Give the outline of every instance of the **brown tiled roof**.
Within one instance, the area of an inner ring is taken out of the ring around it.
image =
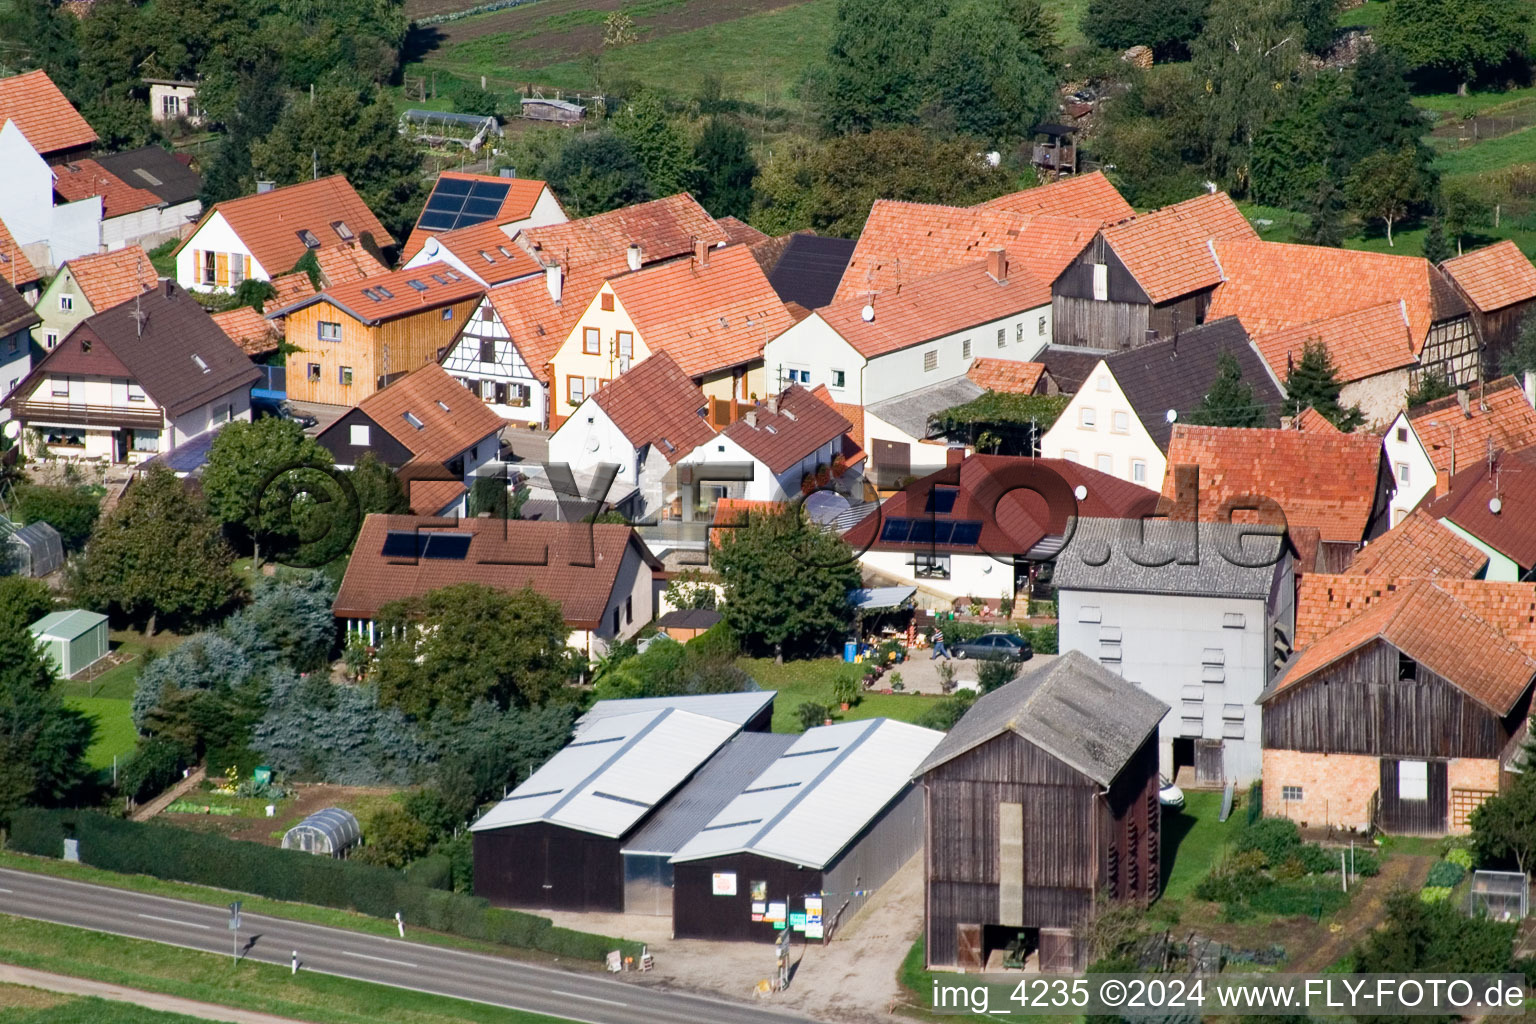
[[[984,207],[967,208],[876,199],[831,304],[866,303],[872,291],[878,295],[955,266],[980,260],[991,247],[1012,245],[1030,217],[1006,209]]]
[[[874,318],[866,322],[862,312],[867,300],[860,296],[835,302],[818,312],[836,332],[868,359],[1051,303],[1050,286],[1009,260],[1005,280],[1000,282],[990,275],[984,259],[939,272],[884,291],[873,299]],[[993,345],[992,338],[975,338],[975,350],[984,352]]]
[[[1310,406],[1296,417],[1294,423],[1294,428],[1305,433],[1318,433],[1329,434],[1342,433],[1335,425],[1314,408]]]
[[[1030,214],[1049,214],[1103,223],[1112,223],[1135,215],[1135,211],[1101,172],[1094,171],[1005,195],[981,204],[986,207]]]
[[[54,373],[127,377],[137,382],[155,403],[175,417],[258,381],[260,372],[193,298],[168,281],[130,303],[122,303],[84,319],[38,363],[13,395],[13,401],[24,399],[44,377]]]
[[[16,242],[3,221],[0,219],[0,276],[17,288],[42,280],[42,275],[30,261],[26,254]]]
[[[498,519],[461,519],[371,514],[364,521],[332,609],[336,618],[373,619],[381,606],[397,599],[419,596],[448,585],[471,582],[510,591],[527,586],[560,604],[567,624],[584,630],[597,627],[612,596],[627,548],[633,545],[653,572],[663,567],[629,526]],[[391,530],[412,533],[419,530],[470,534],[469,548],[465,559],[390,559],[381,554],[386,536]]]
[[[538,201],[545,188],[545,182],[536,179],[510,178],[456,171],[441,171],[437,180],[448,179],[485,182],[509,187],[499,210],[490,223],[499,225],[523,220],[531,216]],[[418,222],[411,232],[402,250],[401,262],[408,261],[420,250],[428,237],[432,236],[435,232],[422,228]],[[441,238],[447,233],[437,232],[437,237]]]
[[[990,391],[1018,394],[1033,394],[1045,372],[1045,364],[1040,362],[1024,362],[988,357],[974,359],[966,375],[981,388]]]
[[[354,243],[339,243],[320,247],[316,252],[316,261],[319,267],[322,283],[329,288],[367,278],[385,275],[390,272],[388,268],[363,247]]]
[[[1346,570],[1348,574],[1402,578],[1431,578],[1435,577],[1472,578],[1478,575],[1488,563],[1488,556],[1422,510],[1415,510],[1385,534],[1370,542],[1356,554]]]
[[[226,311],[212,314],[212,318],[222,331],[249,356],[255,356],[270,352],[279,347],[282,338],[273,323],[251,307],[239,307]]]
[[[1339,383],[1348,383],[1416,364],[1417,345],[1410,331],[1402,303],[1397,300],[1383,303],[1260,335],[1253,340],[1278,378],[1284,380],[1294,362],[1299,362],[1308,343],[1323,342],[1337,367]]]
[[[1210,243],[1220,239],[1258,239],[1256,233],[1226,193],[1216,192],[1178,203],[1105,228],[1103,232],[1106,241],[1154,303],[1162,303],[1196,291],[1212,287],[1223,281],[1222,267],[1215,258]]]
[[[8,120],[14,121],[34,150],[43,155],[57,151],[92,145],[99,140],[97,134],[42,69],[6,78],[0,78],[0,128]]]
[[[1468,413],[1462,414],[1456,394],[1408,410],[1410,424],[1437,470],[1463,470],[1486,458],[1491,444],[1494,450],[1519,450],[1536,444],[1536,411],[1525,398],[1520,382],[1513,375],[1490,382],[1481,389],[1472,386],[1468,395]]]
[[[857,550],[913,550],[915,545],[880,542],[881,524],[897,517],[981,523],[979,543],[965,546],[937,545],[939,550],[1005,556],[1025,553],[1051,536],[1051,528],[1065,529],[1065,515],[1101,518],[1135,518],[1152,512],[1159,499],[1155,491],[1079,464],[1059,459],[1035,459],[990,455],[972,455],[961,461],[958,473],[950,466],[912,483],[886,500],[878,511],[856,524],[844,537]],[[1083,488],[1086,495],[1062,516],[1053,516],[1042,497],[1022,486],[1042,469],[1056,474],[1072,489]],[[934,485],[954,485],[958,489],[952,512],[943,515],[925,511],[924,500]],[[925,549],[933,545],[925,540],[917,546]]]
[[[436,235],[437,244],[451,252],[489,284],[495,285],[542,272],[542,267],[495,222],[487,222]]]
[[[1402,301],[1415,347],[1422,348],[1432,322],[1462,314],[1467,309],[1448,281],[1424,258],[1246,239],[1227,239],[1213,243],[1225,280],[1215,291],[1207,316],[1213,319],[1229,315],[1237,315],[1254,337],[1390,302]]]
[[[1200,469],[1200,519],[1224,518],[1221,505],[1229,499],[1245,495],[1269,497],[1280,505],[1289,526],[1317,526],[1324,542],[1358,544],[1363,538],[1374,510],[1382,455],[1380,438],[1369,434],[1327,434],[1276,430],[1193,426],[1175,423],[1168,451],[1168,466],[1197,465]],[[1173,499],[1175,478],[1171,471],[1164,478],[1164,494]]]
[[[95,160],[79,159],[71,162],[53,167],[55,192],[66,201],[72,202],[99,196],[103,199],[103,219],[109,219],[164,205],[160,197],[148,189],[136,187],[113,174]]]
[[[93,311],[100,312],[154,288],[158,280],[158,275],[142,245],[135,244],[112,252],[83,256],[67,261],[65,265]]]
[[[42,319],[13,286],[0,278],[0,338],[6,337],[19,330],[37,325]]]
[[[646,264],[691,252],[696,239],[718,246],[729,241],[728,235],[688,193],[680,193],[669,197],[555,225],[523,229],[518,239],[543,259],[558,261],[570,272],[582,263],[606,262],[611,266],[608,275],[622,272],[626,268],[627,248],[632,243],[641,245],[643,260]]]
[[[1271,692],[1278,692],[1300,684],[1329,665],[1380,638],[1445,679],[1500,716],[1512,709],[1536,675],[1536,661],[1501,629],[1485,619],[1436,580],[1409,581],[1369,605],[1366,610],[1307,645],[1290,664]]]
[[[363,400],[357,408],[412,452],[413,461],[424,463],[446,463],[471,447],[499,433],[506,423],[436,363],[427,364]],[[406,417],[414,417],[422,426],[418,429]]]
[[[784,472],[823,446],[851,430],[852,426],[834,407],[797,385],[792,385],[777,397],[775,408],[773,403],[763,404],[726,428],[721,434],[736,443],[775,474]]]
[[[458,480],[419,479],[408,481],[408,502],[413,513],[424,516],[434,516],[467,493],[468,489]]]
[[[351,241],[332,225],[343,222],[357,241],[371,236],[374,246],[386,247],[394,240],[343,175],[331,176],[221,202],[205,214],[199,226],[215,213],[220,213],[270,276],[281,274],[293,268],[309,249],[299,232],[305,230],[311,232],[321,247]],[[195,230],[177,251],[197,236]]]
[[[596,392],[592,399],[635,447],[649,445],[663,456],[669,464],[675,464],[699,445],[713,438],[716,433],[700,413],[707,403],[704,395],[670,355],[663,351],[645,359]]]
[[[612,278],[611,288],[650,352],[668,351],[687,374],[693,377],[760,359],[764,345],[794,323],[747,246],[737,245],[711,251],[703,264],[693,259],[673,261]]]
[[[733,216],[723,216],[715,219],[717,225],[726,233],[729,244],[746,244],[751,245],[762,242],[771,238],[767,234]]]
[[[1421,506],[1433,517],[1449,521],[1495,550],[1509,557],[1522,568],[1536,567],[1536,519],[1531,510],[1536,509],[1536,446],[1515,452],[1496,452],[1493,459],[1477,459],[1450,479],[1450,490],[1442,498],[1428,495]],[[1497,497],[1501,511],[1494,513],[1490,504]]]
[[[344,310],[363,323],[373,325],[395,318],[415,315],[482,295],[484,286],[445,263],[437,262],[328,287],[323,291],[289,306],[277,307],[269,315],[282,315],[316,302],[325,301]]]
[[[1536,298],[1536,268],[1512,241],[1503,240],[1489,246],[1446,260],[1441,266],[1473,304],[1483,312],[1491,312],[1513,304]]]
[[[1313,573],[1299,580],[1297,602],[1297,648],[1309,644],[1393,595],[1411,580],[1386,576],[1337,575]],[[1444,576],[1436,579],[1434,584],[1474,611],[1478,616],[1491,623],[1528,654],[1536,657],[1536,589],[1529,583],[1500,582]]]
[[[836,402],[825,383],[816,385],[810,392],[832,408],[852,424],[846,435],[857,450],[857,455],[845,446],[845,456],[850,462],[864,454],[864,407],[860,405]]]

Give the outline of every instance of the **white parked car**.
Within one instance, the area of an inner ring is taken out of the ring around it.
[[[1181,789],[1165,777],[1160,777],[1159,803],[1164,807],[1176,809],[1184,807],[1185,798]]]

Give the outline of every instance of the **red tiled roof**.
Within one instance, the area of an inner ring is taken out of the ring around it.
[[[1096,221],[1049,215],[1039,215],[1021,227],[1017,236],[1010,241],[1007,247],[1009,259],[1020,261],[1034,276],[1047,283],[1053,283],[1087,246],[1099,229]]]
[[[1304,433],[1316,433],[1331,434],[1342,433],[1335,425],[1314,408],[1310,406],[1295,418],[1294,428]]]
[[[736,443],[775,474],[784,472],[820,448],[852,429],[852,424],[831,405],[797,385],[791,385],[772,402],[761,405],[727,427],[721,434]]]
[[[947,269],[981,259],[991,247],[1012,245],[1030,218],[1006,209],[984,207],[967,208],[876,199],[833,299],[833,305],[855,302],[862,306],[872,293],[881,294]]]
[[[14,121],[34,150],[43,155],[58,151],[91,145],[98,141],[97,134],[42,69],[6,78],[0,78],[0,128],[8,120]]]
[[[541,266],[496,223],[487,222],[440,234],[434,237],[438,245],[449,251],[480,277],[493,286],[541,272]]]
[[[54,175],[54,191],[68,203],[98,196],[102,198],[104,220],[119,217],[162,205],[160,197],[147,189],[136,187],[113,174],[95,160],[80,159],[52,167]]]
[[[1224,239],[1213,244],[1226,281],[1214,292],[1207,314],[1208,320],[1236,314],[1254,337],[1391,302],[1402,301],[1416,350],[1422,348],[1431,323],[1465,313],[1465,304],[1435,268],[1424,258],[1246,239]]]
[[[489,224],[498,225],[524,220],[531,216],[538,201],[546,186],[545,182],[536,179],[508,178],[457,171],[441,171],[437,180],[447,179],[484,182],[508,186],[508,190],[499,210]],[[421,249],[427,238],[435,234],[441,239],[448,233],[436,232],[422,228],[419,223],[413,228],[402,250],[401,261],[407,262]]]
[[[1436,673],[1500,716],[1510,711],[1526,690],[1536,672],[1536,661],[1493,622],[1489,622],[1438,581],[1418,580],[1405,583],[1372,603],[1362,612],[1304,647],[1275,685],[1273,693],[1295,686],[1352,652],[1380,638]]]
[[[411,509],[415,514],[425,516],[436,516],[451,504],[455,503],[467,493],[468,489],[461,482],[454,480],[425,480],[420,479],[408,481],[408,499]]]
[[[273,323],[250,307],[240,307],[211,315],[212,319],[247,355],[254,356],[269,352],[279,347],[281,338]]]
[[[710,251],[704,264],[690,258],[653,266],[612,278],[611,288],[649,352],[667,351],[692,378],[761,358],[763,346],[794,323],[747,245],[737,245]]]
[[[1486,458],[1491,444],[1494,450],[1520,450],[1536,444],[1536,411],[1525,398],[1520,382],[1513,375],[1490,382],[1480,390],[1474,387],[1469,390],[1467,414],[1461,413],[1458,396],[1451,395],[1408,410],[1410,423],[1436,470],[1463,470]]]
[[[1075,463],[1058,459],[1036,459],[990,455],[970,455],[957,468],[950,466],[912,483],[886,500],[878,511],[856,524],[844,537],[857,550],[914,550],[914,545],[881,542],[882,524],[894,518],[980,522],[980,543],[968,546],[936,545],[941,550],[1004,556],[1024,554],[1049,537],[1064,535],[1067,516],[1110,518],[1135,518],[1152,512],[1159,498],[1155,491]],[[1039,480],[1041,471],[1060,477],[1071,489],[1084,488],[1085,496],[1072,507],[1053,511],[1039,493],[1026,489],[1025,484]],[[930,488],[955,485],[957,492],[952,512],[942,516],[925,510],[925,504]],[[919,546],[925,549],[933,545],[924,540]]]
[[[864,453],[864,407],[860,405],[836,402],[825,383],[814,386],[811,393],[834,409],[852,425],[846,434],[858,450],[858,457],[862,457]],[[852,461],[856,456],[845,449],[845,457]]]
[[[1487,565],[1488,556],[1421,509],[1413,512],[1385,534],[1370,542],[1356,554],[1346,570],[1348,574],[1400,578],[1431,578],[1445,576],[1456,578],[1474,578]]]
[[[1135,211],[1101,172],[1094,171],[1002,196],[982,204],[986,207],[1030,214],[1047,214],[1105,223],[1112,223],[1135,215]]]
[[[1297,602],[1297,648],[1309,644],[1400,590],[1410,579],[1381,575],[1367,576],[1312,573],[1299,580]],[[1486,621],[1494,624],[1526,653],[1536,656],[1536,589],[1529,583],[1501,582],[1443,576],[1435,580],[1436,586],[1455,597]]]
[[[371,325],[460,302],[484,293],[484,285],[444,263],[437,262],[373,277],[362,278],[330,287],[291,306],[277,307],[275,314],[285,314],[319,301],[325,301],[348,312],[359,321]]]
[[[641,246],[643,261],[648,264],[692,251],[695,240],[703,240],[713,246],[729,242],[728,235],[688,193],[679,194],[560,224],[525,229],[519,233],[519,240],[540,259],[558,261],[570,272],[580,264],[599,261],[616,262],[608,275],[625,270],[628,246],[633,243]]]
[[[616,584],[628,548],[633,545],[653,573],[663,567],[629,526],[520,520],[442,518],[370,514],[363,523],[332,609],[337,618],[372,619],[384,604],[459,583],[472,582],[508,591],[529,587],[560,604],[567,624],[576,629],[591,629],[599,626]],[[471,539],[465,559],[391,559],[382,554],[385,538],[390,531],[413,533],[419,530],[469,534]]]
[[[65,266],[93,311],[98,312],[112,307],[156,286],[158,275],[142,246],[135,244],[116,251],[79,257],[66,261]]]
[[[297,271],[275,276],[270,282],[276,294],[266,305],[273,310],[280,310],[290,308],[305,299],[318,294],[305,271]]]
[[[1412,337],[1401,301],[1391,301],[1256,336],[1253,340],[1277,377],[1284,381],[1293,362],[1299,362],[1307,344],[1320,341],[1327,347],[1338,373],[1339,383],[1348,383],[1416,364],[1417,345]]]
[[[1325,542],[1358,544],[1364,536],[1374,510],[1382,455],[1380,438],[1366,434],[1330,434],[1262,429],[1207,427],[1175,423],[1168,451],[1168,466],[1196,465],[1200,468],[1199,514],[1202,521],[1226,518],[1221,506],[1228,500],[1245,495],[1269,497],[1280,505],[1289,526],[1315,526]],[[1175,474],[1169,471],[1164,480],[1164,495],[1174,499]]]
[[[998,358],[983,357],[974,359],[966,374],[977,385],[988,391],[1018,394],[1033,394],[1046,370],[1045,364],[1040,362],[1021,362]]]
[[[1512,241],[1503,240],[1491,245],[1447,260],[1441,265],[1444,270],[1478,309],[1486,313],[1520,302],[1536,298],[1536,268]]]
[[[733,216],[715,218],[716,224],[726,233],[729,244],[735,244],[744,243],[750,245],[756,244],[767,240],[771,237],[765,233]]]
[[[663,456],[669,464],[674,464],[714,436],[715,432],[699,412],[707,403],[704,395],[667,352],[662,351],[644,360],[596,392],[592,399],[635,447],[649,445]],[[568,423],[575,430],[576,415]]]
[[[505,422],[436,363],[428,363],[362,401],[357,408],[412,452],[414,462],[441,464],[448,462],[471,447],[499,434]],[[412,417],[422,425],[418,429],[406,416]]]
[[[1536,519],[1531,510],[1536,509],[1536,446],[1515,452],[1495,452],[1493,459],[1476,459],[1450,479],[1450,490],[1439,499],[1429,493],[1421,506],[1433,517],[1449,521],[1490,547],[1515,561],[1522,569],[1536,566]],[[1497,497],[1500,512],[1493,512],[1489,505]]]
[[[0,219],[0,276],[18,289],[24,286],[41,280],[42,275],[30,261],[26,254],[16,242],[3,221]]]
[[[203,216],[198,228],[216,213],[221,215],[271,277],[290,271],[309,250],[299,231],[310,231],[322,247],[351,241],[333,225],[343,222],[357,241],[371,236],[374,246],[385,247],[394,241],[348,181],[340,174],[221,202]],[[197,237],[197,229],[177,249],[184,248]]]
[[[924,277],[885,291],[873,298],[874,318],[866,322],[862,312],[867,300],[860,296],[838,301],[818,311],[829,325],[867,359],[1051,303],[1050,287],[1010,260],[1002,282],[990,275],[984,259]],[[994,344],[990,338],[976,338],[975,350],[984,351]],[[1014,344],[1010,336],[1005,343]]]
[[[1222,268],[1213,255],[1210,242],[1220,239],[1257,240],[1258,236],[1226,193],[1216,192],[1178,203],[1105,228],[1103,237],[1153,302],[1162,303],[1219,284],[1223,279]]]
[[[368,251],[357,244],[340,243],[323,246],[316,250],[316,260],[320,270],[321,281],[327,288],[368,278],[389,274],[390,270]]]

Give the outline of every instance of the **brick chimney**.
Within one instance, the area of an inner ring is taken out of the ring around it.
[[[1462,414],[1466,418],[1470,418],[1470,405],[1469,392],[1467,388],[1463,387],[1456,390],[1456,398]]]
[[[164,297],[169,298],[173,295],[174,283],[173,278],[167,277],[161,279]]]
[[[702,239],[695,239],[694,244],[694,260],[699,267],[707,267],[709,262],[709,254],[711,247],[710,243]]]
[[[1198,521],[1199,466],[1191,464],[1181,464],[1172,467],[1174,482],[1174,499],[1173,506],[1168,512],[1168,519],[1180,521]]]
[[[966,456],[966,448],[957,446],[946,447],[946,467],[958,466],[963,462]]]
[[[1439,498],[1449,493],[1450,489],[1451,472],[1447,469],[1437,469],[1436,473],[1435,492],[1435,497]]]
[[[757,413],[755,409],[751,409],[745,413],[742,418],[750,428],[756,429],[757,425]]]
[[[997,283],[1005,283],[1007,279],[1007,262],[1005,250],[1001,247],[990,247],[987,253],[987,272]]]

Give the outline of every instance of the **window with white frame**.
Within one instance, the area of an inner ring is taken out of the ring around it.
[[[1282,785],[1282,800],[1289,802],[1296,802],[1303,800],[1303,787],[1298,785]]]
[[[1096,379],[1096,390],[1103,392],[1107,392],[1111,390],[1110,380],[1108,374],[1099,374]]]
[[[206,250],[203,254],[203,264],[201,268],[201,283],[212,285],[216,283],[217,277],[217,253]]]
[[[44,336],[45,347],[50,350],[56,346],[59,336],[57,330],[46,330]]]
[[[1087,429],[1094,429],[1096,426],[1096,410],[1092,407],[1085,406],[1080,409],[1080,413],[1079,417],[1080,427]]]
[[[51,394],[56,397],[68,397],[70,393],[70,383],[68,378],[58,377],[51,378]]]
[[[1408,484],[1410,479],[1410,472],[1408,463],[1396,463],[1396,473],[1399,484]]]
[[[1398,799],[1406,801],[1428,801],[1428,763],[1424,761],[1415,761],[1403,760],[1398,762]]]
[[[162,95],[162,111],[165,116],[173,118],[180,116],[181,100],[179,96],[174,94]]]
[[[317,321],[317,336],[319,340],[338,342],[342,340],[342,330],[340,322]]]
[[[62,311],[72,311],[73,307],[73,296],[66,294],[59,295],[59,309]]]
[[[1024,334],[1024,325],[1022,321],[1016,323],[1015,339],[1015,343],[1022,343]]]
[[[923,358],[923,368],[925,372],[930,372],[937,369],[938,361],[938,353],[936,349],[925,351]]]
[[[1144,460],[1136,459],[1131,462],[1132,481],[1138,483],[1145,483],[1147,478],[1147,465]]]
[[[1127,411],[1114,411],[1112,414],[1112,432],[1120,434],[1124,434],[1128,433],[1129,427],[1129,416]]]
[[[131,447],[134,452],[149,453],[159,452],[160,447],[160,436],[158,431],[150,429],[133,429],[131,437]]]
[[[1047,332],[1047,318],[1044,316],[1039,316],[1037,323],[1037,336],[1045,336]]]
[[[568,403],[573,405],[578,404],[584,399],[585,392],[584,379],[576,376],[569,376],[567,383],[567,397]]]
[[[211,414],[211,420],[213,424],[226,424],[230,422],[232,418],[232,406],[229,404],[222,404],[213,407]]]
[[[141,386],[129,380],[126,385],[126,397],[129,402],[142,403],[146,401],[146,395]]]
[[[352,386],[354,378],[353,368],[349,366],[340,366],[338,369],[338,381],[341,386]]]
[[[242,255],[231,254],[229,265],[229,282],[231,287],[237,287],[245,280],[244,267],[245,261]]]
[[[845,371],[840,369],[833,369],[831,372],[831,387],[835,389],[843,389],[845,386]]]
[[[1006,328],[998,328],[996,337],[997,347],[1000,349],[1006,347]]]
[[[355,447],[367,447],[371,444],[370,433],[370,424],[351,424],[349,428],[349,443]]]
[[[583,329],[583,354],[596,355],[601,355],[600,334],[599,328],[587,327]]]
[[[962,340],[962,359],[967,359],[971,358],[972,347],[971,340],[969,338]]]
[[[1113,472],[1112,466],[1113,464],[1112,457],[1108,454],[1101,453],[1096,456],[1096,469],[1101,472],[1108,474]]]

